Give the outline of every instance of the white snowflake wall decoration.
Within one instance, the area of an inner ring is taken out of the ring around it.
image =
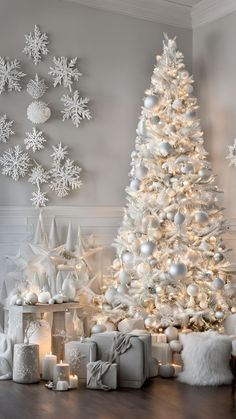
[[[36,100],[43,96],[48,88],[46,84],[45,83],[44,79],[39,79],[39,77],[37,73],[35,76],[35,79],[31,79],[28,83],[27,86],[27,90],[28,94]]]
[[[33,152],[35,152],[44,148],[44,144],[46,141],[46,140],[41,131],[38,130],[34,127],[32,131],[33,132],[28,132],[26,133],[26,137],[24,140],[25,145],[27,150],[32,149]]]
[[[36,191],[32,192],[32,196],[31,200],[33,206],[38,207],[46,206],[46,204],[48,201],[47,194],[41,190],[41,184],[47,184],[50,178],[48,171],[46,170],[40,165],[36,162],[35,161],[35,165],[32,169],[28,180],[31,184],[36,185],[37,189]]]
[[[30,157],[28,153],[23,151],[20,145],[17,145],[13,147],[4,152],[0,157],[0,164],[2,167],[2,173],[3,175],[11,177],[13,180],[18,181],[20,177],[24,177],[28,172],[31,165],[31,162]]]
[[[66,157],[67,153],[67,147],[63,147],[60,142],[57,146],[53,146],[54,153],[51,155],[53,160],[51,169],[49,172],[51,179],[49,186],[51,190],[55,191],[56,195],[60,198],[67,196],[71,190],[79,189],[83,183],[80,179],[80,174],[82,169],[72,160]]]
[[[227,155],[226,159],[229,159],[229,166],[236,166],[236,139],[234,139],[234,141],[233,145],[229,145],[228,147],[229,151],[228,157]]]
[[[92,117],[90,111],[87,106],[88,103],[90,99],[86,97],[80,97],[79,93],[76,89],[72,96],[66,94],[62,96],[61,101],[62,101],[64,106],[64,110],[60,112],[64,115],[63,116],[62,120],[64,121],[68,119],[71,119],[72,123],[78,128],[81,121],[85,119],[90,120]]]
[[[16,91],[20,92],[21,91],[21,87],[20,83],[21,79],[22,78],[26,76],[27,75],[20,71],[21,66],[20,62],[17,59],[13,60],[9,60],[9,58],[0,57],[0,94],[7,90],[10,91]]]
[[[53,86],[55,87],[58,85],[63,85],[66,89],[67,87],[71,93],[72,88],[71,88],[73,81],[78,81],[80,76],[82,76],[82,73],[80,73],[79,69],[76,65],[77,57],[74,58],[70,60],[66,57],[62,56],[63,57],[54,57],[53,60],[55,67],[50,67],[49,74],[53,76],[53,81],[54,79]]]
[[[48,37],[46,33],[41,33],[39,27],[35,25],[33,33],[31,31],[30,33],[25,35],[26,42],[24,47],[23,52],[31,58],[33,59],[35,65],[37,65],[42,59],[42,55],[46,55],[50,52],[49,51],[47,47],[48,43]]]
[[[16,133],[12,130],[12,126],[14,122],[13,120],[7,120],[7,115],[3,115],[1,116],[0,117],[0,142],[6,143],[11,135],[13,135]]]

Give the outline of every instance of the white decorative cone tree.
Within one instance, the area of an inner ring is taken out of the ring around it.
[[[105,292],[103,308],[107,315],[118,321],[125,317],[144,318],[147,328],[157,330],[173,325],[202,331],[211,328],[222,329],[222,322],[228,313],[236,310],[236,290],[232,280],[235,268],[227,260],[228,251],[221,238],[226,229],[218,199],[220,191],[215,184],[210,164],[206,159],[207,153],[203,146],[203,135],[199,121],[196,116],[197,101],[193,96],[192,78],[185,69],[182,52],[177,51],[175,39],[170,39],[164,34],[164,47],[162,56],[157,56],[157,63],[152,76],[150,88],[145,92],[144,103],[138,125],[135,150],[132,154],[130,184],[126,189],[128,202],[125,211],[123,221],[115,241],[118,257],[113,263],[113,282]]]

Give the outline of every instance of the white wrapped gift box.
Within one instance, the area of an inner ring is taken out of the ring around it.
[[[97,355],[96,344],[87,339],[83,341],[77,340],[79,341],[72,341],[65,344],[65,360],[70,366],[70,371],[77,375],[78,375],[80,382],[86,382],[87,372],[87,364],[90,362],[96,361]],[[76,361],[77,358],[77,363]]]
[[[95,361],[97,362],[91,362],[87,364],[87,388],[91,389],[102,390],[116,390],[117,388],[117,364],[109,364],[107,368],[106,366],[107,362],[99,361]],[[93,368],[95,367],[98,362],[100,363],[99,368],[98,374],[93,375],[92,372]],[[103,367],[105,363],[105,369],[104,367],[105,372],[103,371]]]
[[[152,339],[151,334],[141,330],[137,331],[136,331],[129,333],[134,336],[138,336],[143,342],[144,343],[145,357],[145,371],[146,379],[147,379],[153,376],[153,370],[152,351]]]
[[[116,357],[116,362],[118,365],[118,384],[120,387],[139,388],[143,385],[146,379],[147,370],[146,368],[145,347],[144,341],[142,337],[130,336],[130,341],[131,347],[119,356]],[[115,340],[117,335],[123,335],[119,332],[106,332],[102,333],[94,334],[90,339],[97,344],[97,359],[104,361],[109,361],[111,356],[111,349]]]

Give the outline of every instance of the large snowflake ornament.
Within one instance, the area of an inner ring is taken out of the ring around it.
[[[33,152],[35,152],[44,148],[44,144],[46,141],[41,131],[38,130],[34,127],[32,131],[33,132],[28,132],[26,133],[26,137],[24,140],[25,146],[26,144],[26,149],[32,149]]]
[[[36,74],[35,77],[35,79],[31,79],[28,83],[27,86],[27,90],[28,94],[36,100],[43,96],[45,93],[48,87],[47,86],[45,83],[44,79],[39,79],[38,74]]]
[[[66,157],[67,152],[64,147],[62,147],[60,143],[55,151],[56,146],[52,155],[53,159],[52,167],[49,173],[51,177],[50,186],[51,190],[55,191],[56,195],[60,198],[67,196],[71,190],[78,189],[82,186],[82,182],[80,179],[80,174],[82,169],[77,165],[76,165],[74,161]],[[63,152],[59,156],[56,150],[60,150]]]
[[[19,61],[17,59],[13,60],[9,60],[9,58],[0,57],[0,94],[2,94],[6,89],[9,91],[16,91],[20,92],[21,88],[20,81],[22,77],[27,76],[23,72],[19,71],[21,66]]]
[[[11,135],[14,135],[14,131],[12,130],[12,126],[14,122],[14,121],[7,120],[7,115],[4,115],[0,116],[0,142],[4,142],[3,143],[7,142],[7,141]]]
[[[24,177],[28,172],[31,165],[30,157],[28,153],[22,150],[20,145],[17,145],[12,148],[9,149],[3,153],[0,157],[0,163],[2,167],[2,173],[3,175],[11,177],[13,180],[18,181],[20,177]]]
[[[46,198],[46,193],[41,191],[39,188],[36,192],[32,192],[32,198],[30,200],[32,201],[32,205],[38,208],[44,206],[46,206],[46,204],[48,200],[47,196]]]
[[[39,27],[35,25],[33,33],[31,31],[30,33],[25,35],[26,42],[24,47],[23,52],[31,58],[33,59],[35,65],[37,65],[42,59],[42,55],[46,55],[50,52],[49,51],[47,47],[48,43],[48,37],[46,33],[41,33]]]
[[[228,156],[225,158],[230,160],[229,162],[229,166],[236,166],[236,139],[234,139],[234,141],[233,145],[228,146],[229,152]]]
[[[66,89],[67,87],[71,93],[72,88],[71,88],[73,81],[78,81],[80,76],[82,76],[82,73],[80,73],[79,69],[76,65],[77,57],[74,58],[70,60],[66,57],[62,56],[63,57],[54,57],[53,60],[55,67],[50,67],[49,74],[53,76],[53,81],[54,79],[53,86],[55,87],[58,85],[63,85]]]
[[[61,101],[62,101],[64,106],[64,110],[60,112],[63,114],[63,121],[68,120],[66,119],[71,119],[73,124],[78,128],[81,121],[85,119],[90,120],[92,117],[90,111],[87,107],[87,105],[90,99],[86,97],[80,97],[79,93],[76,89],[72,96],[71,96],[67,94],[62,96]]]

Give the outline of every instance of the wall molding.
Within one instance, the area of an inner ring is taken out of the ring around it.
[[[236,11],[236,0],[203,0],[199,2],[199,3],[192,7],[192,27],[195,28],[204,24],[214,21],[235,11]]]
[[[90,7],[109,11],[142,19],[166,24],[178,27],[191,29],[192,26],[191,21],[191,7],[187,5],[174,3],[170,1],[160,0],[65,0]]]

